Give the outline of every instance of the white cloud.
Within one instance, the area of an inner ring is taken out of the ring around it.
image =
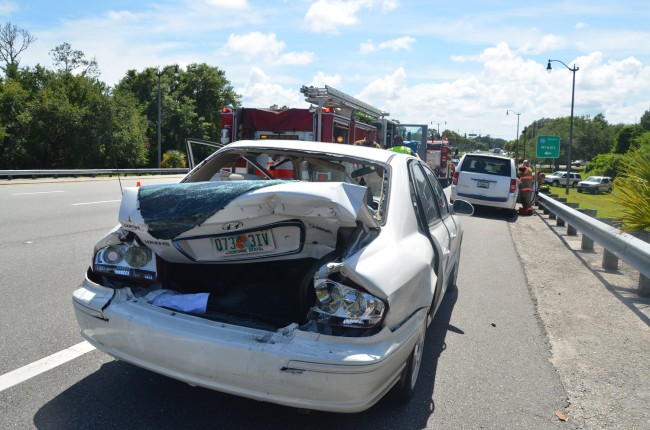
[[[395,0],[318,0],[312,3],[304,17],[304,22],[307,29],[314,32],[322,32],[334,34],[339,34],[339,30],[343,27],[347,27],[357,25],[360,21],[357,15],[362,9],[380,9],[382,13],[390,12],[399,7],[399,2]]]
[[[407,36],[402,37],[379,43],[378,45],[375,45],[372,40],[369,40],[360,44],[360,52],[365,54],[375,52],[381,50],[389,49],[394,51],[403,50],[411,50],[413,44],[417,41],[413,37]]]
[[[480,72],[471,76],[438,83],[410,84],[404,69],[398,69],[393,74],[372,82],[356,97],[389,112],[392,117],[408,123],[429,124],[432,120],[448,122],[445,127],[461,133],[476,133],[510,140],[515,138],[516,118],[505,115],[506,110],[512,109],[520,113],[520,129],[537,119],[570,116],[572,84],[572,73],[559,63],[553,63],[552,74],[546,73],[546,61],[539,62],[523,57],[505,43],[500,43],[474,56],[459,57],[461,61],[472,61],[481,64]],[[602,114],[612,123],[630,123],[638,120],[639,115],[650,107],[647,100],[641,96],[636,97],[640,88],[650,88],[650,66],[642,63],[634,57],[604,62],[602,53],[596,52],[566,62],[570,66],[577,65],[574,116]]]
[[[131,12],[129,11],[109,11],[107,14],[108,19],[112,21],[133,21],[137,20],[137,16]]]
[[[278,41],[275,33],[263,34],[257,31],[246,34],[240,35],[231,34],[228,39],[224,47],[225,52],[240,53],[247,57],[253,58],[258,56],[277,57],[285,46],[284,42]]]
[[[15,2],[9,1],[2,1],[4,2],[0,2],[0,16],[8,16],[15,12],[19,10],[19,8]]]
[[[222,54],[242,54],[246,60],[283,66],[298,65],[307,65],[315,60],[315,53],[308,51],[283,53],[286,44],[282,41],[278,40],[275,33],[264,34],[256,31],[251,33],[240,35],[231,34],[223,47]]]
[[[339,89],[342,82],[341,75],[339,74],[332,75],[328,75],[321,71],[319,71],[316,75],[312,77],[311,81],[306,85],[310,86],[319,87],[323,87],[326,85]]]
[[[249,79],[244,88],[237,88],[235,91],[243,96],[242,101],[244,106],[255,107],[269,107],[273,105],[295,107],[295,106],[304,105],[304,100],[298,90],[288,90],[278,84],[274,83],[270,77],[261,69],[257,67],[252,67],[249,74]]]
[[[278,59],[274,61],[274,64],[287,66],[292,65],[307,65],[313,62],[315,58],[315,54],[312,52],[305,51],[303,52],[292,52],[281,55]]]
[[[578,22],[580,23],[576,23],[575,27],[576,29],[580,29],[587,28],[589,26],[588,24],[583,22]]]
[[[400,67],[391,75],[385,76],[384,78],[375,80],[365,87],[356,97],[364,101],[370,100],[371,104],[376,102],[383,103],[387,100],[399,99],[402,88],[406,85],[406,72],[404,68]]]
[[[565,38],[561,36],[552,34],[542,36],[540,39],[535,40],[531,43],[521,47],[518,51],[523,53],[532,54],[540,54],[551,51],[559,50],[565,48],[567,45]]]
[[[351,26],[358,23],[358,19],[356,15],[360,8],[358,2],[352,1],[324,0],[318,0],[311,5],[304,18],[304,21],[307,28],[315,32],[325,32],[334,34],[338,34],[340,27]]]
[[[247,0],[203,0],[198,3],[203,3],[208,6],[223,9],[229,9],[240,10],[247,9],[249,5]]]

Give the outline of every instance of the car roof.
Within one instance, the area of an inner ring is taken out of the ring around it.
[[[500,159],[513,160],[509,157],[491,154],[473,153],[467,153],[462,156],[462,158],[463,158],[467,156],[478,157],[494,159]]]
[[[294,140],[245,140],[234,142],[225,146],[224,149],[258,149],[263,150],[268,149],[305,151],[309,152],[328,153],[339,155],[363,158],[386,163],[391,158],[400,154],[387,150],[356,145]]]

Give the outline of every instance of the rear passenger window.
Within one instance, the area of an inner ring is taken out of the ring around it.
[[[470,155],[465,157],[460,170],[469,172],[489,174],[510,177],[512,173],[511,170],[511,163],[510,159],[504,158],[480,156],[474,156]]]
[[[427,224],[431,225],[440,219],[440,215],[437,203],[437,198],[434,191],[422,170],[416,162],[410,164],[411,173],[414,181],[416,196],[423,210]]]
[[[424,171],[433,189],[441,216],[444,218],[449,212],[446,196],[442,187],[440,183],[437,179],[434,173],[425,165],[421,164],[422,168]]]

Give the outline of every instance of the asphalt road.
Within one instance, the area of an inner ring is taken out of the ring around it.
[[[113,359],[96,349],[0,392],[0,429],[154,428],[267,429],[308,428],[312,429],[349,428],[401,429],[522,429],[589,428],[590,418],[583,416],[577,421],[559,421],[555,414],[558,410],[570,416],[574,391],[563,373],[565,364],[557,361],[551,342],[563,341],[562,334],[547,332],[536,292],[527,278],[535,264],[519,257],[513,238],[535,218],[510,219],[503,214],[480,210],[474,217],[463,217],[465,230],[458,287],[447,294],[427,335],[423,363],[416,394],[409,404],[398,408],[385,399],[366,412],[350,415],[306,412],[240,398],[189,386]],[[116,223],[121,188],[115,179],[39,182],[0,184],[0,377],[81,342],[69,295],[79,283],[90,261],[93,244]],[[127,178],[123,184],[173,182],[179,177],[159,179]],[[574,254],[572,263],[582,264]]]

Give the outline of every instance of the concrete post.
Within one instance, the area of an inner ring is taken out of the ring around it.
[[[567,225],[567,235],[572,236],[573,236],[577,235],[577,231],[575,227],[570,225]],[[569,207],[574,209],[578,209],[579,205],[579,203],[575,202],[571,202],[569,203],[565,203],[565,205]]]
[[[545,206],[544,205],[543,210],[544,215],[548,215],[550,214],[550,210]],[[557,195],[553,194],[548,194],[548,198],[549,197],[554,199],[558,197]]]
[[[583,233],[581,241],[581,249],[584,250],[593,250],[594,248],[594,241],[588,237]],[[578,211],[588,216],[595,218],[596,216],[597,211],[594,209],[578,209]]]
[[[638,295],[642,297],[650,297],[650,279],[646,277],[641,273],[639,273],[638,291]],[[646,232],[631,232],[630,234],[635,237],[647,243],[650,243],[650,233]]]
[[[556,214],[553,214],[553,217],[549,216],[550,219],[554,219],[557,218],[557,223],[555,224],[559,227],[563,227],[565,225],[565,221],[562,219],[556,216]],[[565,204],[567,203],[567,199],[565,198],[557,198],[556,200],[561,203]]]
[[[608,250],[604,248],[603,253],[602,264],[602,268],[606,270],[618,270],[618,257]],[[603,218],[598,220],[610,225],[616,228],[620,228],[621,221],[613,218]]]

